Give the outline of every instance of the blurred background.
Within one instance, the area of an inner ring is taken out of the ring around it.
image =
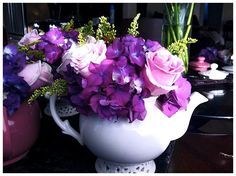
[[[141,18],[139,21],[139,30],[142,37],[146,39],[148,38],[154,40],[161,41],[161,32],[163,20],[163,3],[3,3],[3,18],[4,28],[8,35],[8,40],[16,40],[22,37],[26,33],[33,28],[39,26],[40,29],[47,31],[50,24],[60,25],[60,23],[67,22],[74,17],[77,27],[90,20],[93,20],[95,26],[98,22],[98,17],[105,16],[109,18],[110,22],[115,24],[119,36],[125,33],[131,20],[137,13],[141,13]],[[196,3],[195,6],[192,22],[192,32],[191,36],[200,40],[196,44],[192,45],[190,51],[190,56],[196,55],[200,50],[202,48],[214,46],[220,48],[233,48],[233,3]]]

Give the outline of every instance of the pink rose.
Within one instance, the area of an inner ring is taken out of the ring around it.
[[[162,47],[153,52],[147,52],[146,55],[146,63],[145,68],[142,74],[145,82],[146,87],[150,90],[151,94],[155,96],[158,95],[164,94],[176,88],[173,84],[181,75],[184,69],[182,60],[176,56],[171,54],[168,50],[163,47]]]
[[[41,38],[38,33],[36,29],[35,29],[30,32],[24,35],[18,43],[20,46],[27,45],[32,43],[40,39]],[[34,49],[35,46],[30,46]]]
[[[61,70],[65,71],[66,69],[66,65],[69,64],[70,64],[70,66],[74,68],[75,73],[79,73],[83,75],[83,76],[87,76],[91,74],[90,73],[88,69],[90,62],[98,64],[100,64],[106,57],[105,52],[106,54],[106,46],[104,42],[105,41],[100,40],[96,41],[93,37],[89,37],[86,44],[84,44],[81,46],[75,43],[73,43],[70,49],[63,55],[62,59],[62,63],[58,69],[59,73]]]
[[[28,83],[31,88],[31,92],[32,91],[42,86],[50,84],[53,82],[53,76],[51,73],[51,66],[44,62],[38,61],[38,62],[31,64],[26,65],[26,66],[18,75],[24,78],[24,80]]]

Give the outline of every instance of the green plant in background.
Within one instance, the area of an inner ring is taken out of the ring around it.
[[[188,71],[188,63],[189,57],[187,44],[194,43],[198,40],[190,39],[189,38],[189,37],[191,29],[191,24],[194,7],[194,3],[165,3],[164,6],[164,23],[162,31],[162,43],[165,47],[172,48],[168,46],[172,45],[170,44],[176,43],[173,45],[177,45],[180,50],[181,51],[173,50],[168,50],[173,53],[171,54],[176,54],[183,60],[185,68],[185,75]]]

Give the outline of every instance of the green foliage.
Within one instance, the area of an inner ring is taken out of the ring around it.
[[[67,89],[67,84],[65,80],[61,79],[56,79],[58,80],[55,80],[53,84],[49,86],[40,87],[39,89],[36,89],[28,100],[29,105],[30,104],[34,101],[39,97],[41,96],[45,96],[46,94],[53,95],[61,96],[66,93]]]
[[[116,32],[114,24],[111,24],[108,22],[106,17],[103,16],[99,18],[99,22],[100,21],[98,25],[98,28],[96,32],[96,39],[99,40],[103,40],[108,44],[112,42],[115,38],[116,34]]]
[[[170,45],[169,45],[167,49],[173,54],[178,55],[176,56],[183,55],[186,49],[187,45],[187,44],[196,43],[197,41],[197,39],[188,38],[186,39],[182,39],[175,42]]]
[[[130,35],[137,36],[139,35],[138,26],[138,20],[140,16],[140,13],[138,13],[134,18],[130,25],[130,28],[128,28],[128,32]]]
[[[18,50],[21,52],[25,52],[29,50],[31,46],[32,46],[41,42],[41,40],[37,40],[27,45],[19,46]]]
[[[96,33],[95,32],[93,28],[93,23],[94,22],[90,21],[88,23],[81,27],[77,29],[76,29],[79,33],[78,37],[78,41],[79,45],[81,45],[85,43],[86,42],[86,38],[88,35],[92,36]]]
[[[25,52],[27,56],[32,56],[32,54],[35,61],[39,60],[43,60],[45,57],[44,53],[42,51],[38,50],[31,50],[30,47],[40,42],[41,42],[41,40],[37,40],[37,41],[31,43],[27,45],[21,46],[19,47],[19,51],[21,52]]]
[[[64,31],[68,31],[67,32],[73,29],[74,27],[74,20],[73,17],[70,21],[65,24],[61,25],[61,29]]]
[[[176,55],[181,59],[183,60],[184,68],[185,68],[184,73],[187,74],[188,70],[188,51],[187,44],[196,43],[197,41],[197,39],[188,38],[186,39],[182,39],[175,42],[169,45],[167,49],[174,55]]]

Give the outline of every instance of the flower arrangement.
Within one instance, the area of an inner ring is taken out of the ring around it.
[[[146,115],[146,111],[144,99],[153,96],[157,97],[157,107],[161,109],[166,115],[170,117],[180,109],[186,109],[189,99],[191,91],[191,85],[182,75],[184,68],[183,61],[175,55],[173,55],[156,41],[146,40],[138,36],[138,20],[140,13],[134,18],[126,35],[119,37],[116,36],[115,26],[109,23],[105,17],[100,17],[100,22],[96,31],[91,21],[79,28],[75,28],[73,20],[63,26],[50,28],[49,32],[38,34],[33,32],[26,34],[19,43],[24,46],[19,47],[29,58],[28,62],[40,59],[51,65],[54,77],[54,81],[50,86],[42,87],[36,90],[29,100],[30,102],[45,93],[56,94],[68,99],[71,104],[77,108],[80,113],[88,115],[96,113],[101,119],[124,118],[128,118],[130,122],[137,120],[144,120]],[[29,88],[20,89],[22,91]]]
[[[35,90],[46,85],[51,85],[53,82],[53,70],[52,65],[57,59],[61,57],[63,52],[70,47],[70,42],[64,41],[64,37],[60,38],[61,32],[56,29],[50,31],[43,35],[39,35],[36,29],[26,34],[18,43],[18,45],[13,44],[9,44],[4,47],[3,54],[3,91],[4,93],[3,104],[7,109],[8,115],[12,116],[14,112],[20,107],[21,103],[29,98]],[[73,37],[73,33],[64,33],[63,36]]]

